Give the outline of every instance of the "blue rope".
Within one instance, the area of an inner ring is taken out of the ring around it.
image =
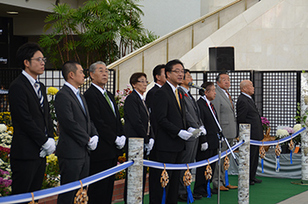
[[[78,189],[82,186],[81,185],[79,181],[75,181],[67,184],[52,188],[37,191],[33,192],[35,200],[36,199],[40,199],[51,196],[56,195],[74,190]],[[123,170],[127,168],[132,165],[133,165],[134,161],[128,161],[109,169],[86,178],[81,180],[83,186],[86,186],[91,184],[99,180],[103,179]],[[0,204],[11,204],[16,203],[27,202],[32,201],[32,197],[31,193],[22,193],[24,194],[12,195],[13,196],[0,197]]]
[[[302,129],[296,132],[291,135],[279,140],[271,141],[266,141],[262,142],[262,141],[251,140],[250,143],[252,145],[260,146],[264,146],[277,145],[277,143],[283,143],[288,141],[292,139],[297,136],[305,130],[307,128],[302,128]]]

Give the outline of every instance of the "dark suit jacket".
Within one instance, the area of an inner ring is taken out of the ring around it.
[[[242,123],[246,123],[251,124],[251,137],[249,138],[256,140],[262,140],[263,138],[263,132],[261,118],[253,100],[241,93],[238,98],[236,107],[237,113],[237,122],[238,124]]]
[[[61,90],[57,94],[55,100],[55,108],[59,124],[60,124],[60,132],[59,141],[56,149],[56,153],[58,157],[67,158],[73,158],[80,159],[85,158],[85,154],[89,154],[87,147],[90,137],[98,134],[93,124],[90,119],[90,117],[85,99],[81,96],[84,105],[87,113],[85,113],[76,96],[73,92],[68,86],[64,85]]]
[[[157,132],[155,144],[155,147],[158,151],[177,152],[184,150],[185,146],[185,141],[178,136],[178,134],[182,129],[186,129],[185,114],[185,108],[184,104],[182,100],[183,96],[180,96],[181,106],[182,106],[181,111],[176,100],[175,94],[167,81],[155,94],[153,106],[153,111],[155,112],[155,116],[157,124]]]
[[[46,128],[48,137],[53,137],[53,124],[51,118],[50,111],[46,94],[46,90],[45,86],[41,82],[40,84],[42,96],[44,96],[44,111],[42,111],[38,97],[35,92],[34,88],[26,77],[21,73],[11,84],[9,90],[9,96],[10,108],[14,130],[14,134],[12,142],[10,154],[11,158],[20,159],[38,159],[41,147],[47,140],[45,129]]]
[[[218,147],[219,141],[217,135],[218,131],[219,133],[219,128],[211,112],[210,108],[207,103],[204,99],[200,98],[197,102],[198,105],[201,113],[201,119],[203,123],[205,128],[207,131],[207,135],[201,135],[199,138],[199,143],[200,145],[204,143],[204,142],[208,142],[209,148],[210,149],[217,149]]]
[[[137,90],[133,90],[131,94],[127,96],[125,100],[124,107],[124,117],[125,121],[124,128],[125,135],[128,137],[139,137],[144,138],[144,144],[148,143],[152,133],[150,130],[149,135],[147,133],[149,127],[148,126],[148,122],[149,116],[148,116],[146,108],[143,103],[140,97],[136,91]]]
[[[91,152],[91,161],[99,161],[101,160],[117,158],[117,157],[121,151],[117,149],[115,143],[116,137],[124,135],[123,127],[120,120],[120,116],[117,105],[112,94],[108,90],[107,93],[115,108],[116,116],[115,116],[113,111],[110,107],[107,101],[101,92],[95,86],[91,85],[89,89],[83,94],[87,102],[90,115],[91,119],[93,122],[98,132],[99,136],[98,146],[95,150]]]
[[[185,109],[186,111],[185,115],[187,123],[187,127],[199,128],[199,127],[203,125],[201,120],[200,119],[200,111],[198,106],[194,98],[190,98],[190,97],[181,86],[179,89],[180,90],[183,97],[183,100],[185,104]]]
[[[160,87],[156,85],[153,85],[155,86],[151,88],[148,92],[146,96],[146,100],[145,102],[149,110],[150,114],[150,119],[152,128],[154,132],[154,135],[156,135],[157,131],[157,126],[155,118],[155,112],[153,110],[153,104],[154,96],[156,92],[156,91],[160,89]]]

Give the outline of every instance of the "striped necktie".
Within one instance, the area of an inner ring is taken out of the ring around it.
[[[178,105],[181,111],[181,106],[179,98],[179,94],[178,89],[175,89],[175,94]]]
[[[38,81],[36,81],[35,84],[35,88],[37,93],[36,93],[38,97],[40,104],[40,105],[43,110],[44,104],[44,98],[41,92],[40,86],[40,82]]]

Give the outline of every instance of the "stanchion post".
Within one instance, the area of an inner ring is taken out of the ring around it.
[[[238,179],[238,203],[241,204],[248,204],[249,202],[249,172],[250,152],[250,124],[239,124],[239,140],[242,141],[246,141],[239,148],[239,156],[238,160],[239,164]]]
[[[302,179],[302,183],[308,183],[308,134],[306,129],[302,134],[301,132],[301,152],[302,156],[301,161],[302,169],[301,167]],[[303,117],[305,116],[308,109],[308,73],[301,73],[301,117]],[[302,126],[303,124],[306,128],[307,127],[308,119],[307,117],[306,121],[306,125],[302,120]]]
[[[127,203],[130,204],[141,204],[142,202],[143,172],[143,149],[144,143],[143,138],[129,138],[128,147],[128,160],[133,160],[134,164],[128,168],[127,173]]]

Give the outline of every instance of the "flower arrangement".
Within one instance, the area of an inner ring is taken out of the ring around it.
[[[115,178],[116,180],[120,180],[125,178],[126,174],[126,172],[127,171],[123,170],[121,171],[117,173],[116,172]],[[126,161],[126,153],[123,153],[123,155],[118,157],[118,164],[120,164]]]
[[[120,117],[123,124],[124,122],[123,120],[124,116],[124,103],[126,98],[132,91],[129,84],[128,86],[127,84],[127,88],[122,91],[118,90],[116,91],[115,96],[115,101],[118,106],[119,111],[120,113]]]
[[[277,139],[281,139],[287,136],[289,136],[289,132],[285,129],[277,129],[276,133],[276,137]]]
[[[262,127],[265,132],[269,127],[269,125],[270,123],[266,117],[261,117]]]
[[[52,154],[46,157],[46,166],[42,188],[43,189],[59,186],[60,184],[60,177],[59,172],[60,174],[59,168],[57,155],[56,157],[55,154]]]
[[[50,110],[51,117],[53,121],[55,132],[55,136],[57,132],[57,118],[55,112],[54,101],[56,93],[57,95],[58,89],[54,87],[49,87],[47,90],[47,97],[49,98],[49,102]]]
[[[12,184],[11,176],[11,172],[9,160],[10,150],[10,146],[12,139],[12,131],[8,130],[8,127],[4,124],[0,124],[0,196],[5,196],[10,194],[11,192],[11,182]],[[4,115],[9,116],[9,112]]]

